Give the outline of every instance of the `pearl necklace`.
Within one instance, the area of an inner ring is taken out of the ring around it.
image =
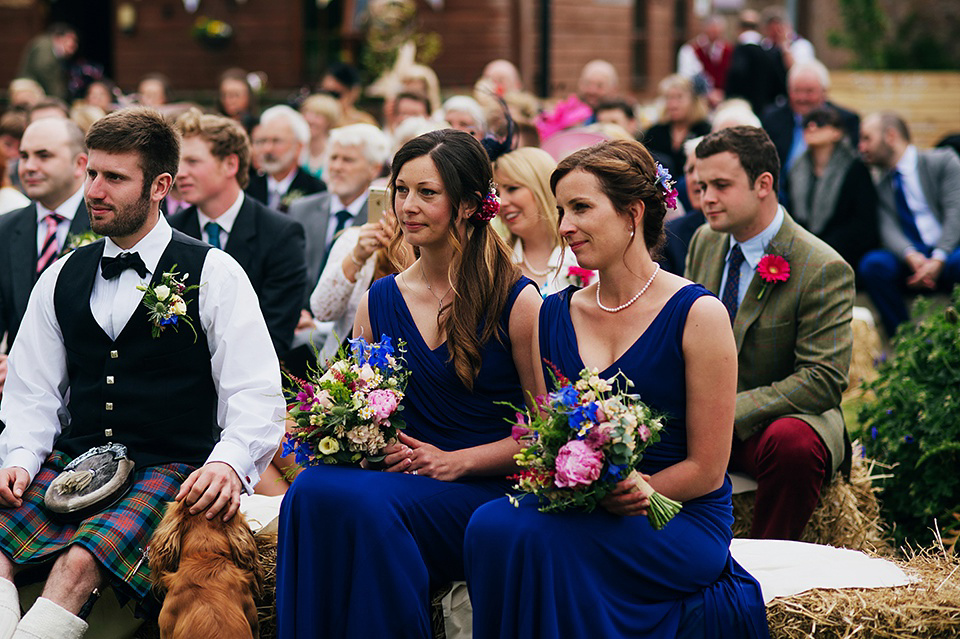
[[[522,262],[525,267],[534,275],[538,277],[544,277],[548,275],[553,269],[548,265],[547,269],[543,271],[539,271],[533,268],[527,260],[525,254],[522,258]]]
[[[639,292],[628,301],[616,307],[611,308],[603,305],[600,300],[600,282],[598,278],[596,293],[596,302],[600,309],[609,313],[615,313],[625,309],[634,303],[642,296],[652,283],[660,269],[660,265],[658,263],[653,273]]]

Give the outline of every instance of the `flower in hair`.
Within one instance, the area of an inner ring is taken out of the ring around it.
[[[491,181],[488,192],[482,200],[481,205],[477,211],[471,217],[472,220],[477,222],[481,221],[488,222],[496,216],[500,209],[500,199],[496,192],[496,188],[493,182]]]
[[[665,203],[668,208],[676,210],[677,206],[678,191],[675,187],[676,182],[672,178],[670,172],[658,162],[656,163],[657,171],[656,183],[663,188],[665,195]]]

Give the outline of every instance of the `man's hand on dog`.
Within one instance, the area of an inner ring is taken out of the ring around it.
[[[210,462],[193,472],[182,485],[175,501],[185,500],[190,509],[190,514],[194,515],[206,510],[206,518],[211,519],[223,512],[223,521],[228,521],[239,511],[240,501],[241,483],[233,468],[223,462]]]
[[[0,506],[7,507],[20,507],[22,504],[22,496],[31,482],[28,472],[23,468],[14,466],[0,470]]]

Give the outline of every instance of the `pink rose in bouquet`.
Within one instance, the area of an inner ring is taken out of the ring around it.
[[[379,389],[371,392],[368,396],[368,403],[378,421],[386,420],[394,413],[399,403],[397,396],[392,390],[384,389]]]
[[[555,483],[559,488],[572,487],[578,484],[588,485],[599,478],[604,462],[602,453],[594,449],[583,440],[572,440],[563,445],[557,455],[555,464],[556,472]]]

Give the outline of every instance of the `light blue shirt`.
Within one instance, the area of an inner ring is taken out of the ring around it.
[[[744,242],[737,242],[731,234],[730,239],[730,245],[725,258],[725,264],[723,276],[720,285],[720,291],[724,290],[728,277],[730,254],[734,246],[739,244],[745,260],[741,263],[738,296],[738,308],[742,303],[754,275],[759,261],[766,253],[766,249],[779,231],[784,220],[785,212],[783,206],[778,206],[777,212],[773,220],[765,229],[755,236]]]
[[[909,145],[895,168],[901,174],[904,193],[907,204],[914,216],[914,221],[924,243],[931,247],[935,247],[942,235],[942,227],[930,207],[923,192],[918,169],[918,151],[914,145]],[[935,249],[932,257],[945,260],[948,254],[941,249]]]

